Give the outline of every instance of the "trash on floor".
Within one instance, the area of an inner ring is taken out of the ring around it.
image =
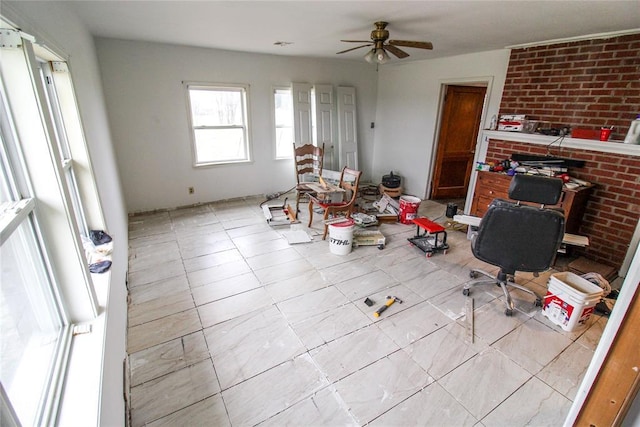
[[[282,234],[290,245],[303,243],[307,243],[312,242],[313,238],[306,231],[302,230],[295,230],[291,230],[283,233]]]
[[[262,205],[263,212],[267,222],[271,226],[287,225],[299,223],[295,210],[287,202],[286,198],[282,204],[272,204],[270,205],[266,204]]]
[[[386,243],[386,239],[384,235],[378,230],[356,229],[353,236],[353,247],[356,248],[360,246],[377,246],[379,249],[383,249]]]

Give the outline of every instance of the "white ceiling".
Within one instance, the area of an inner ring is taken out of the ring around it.
[[[343,39],[368,40],[375,21],[382,20],[389,22],[390,39],[430,41],[435,45],[433,51],[410,48],[403,48],[411,57],[399,61],[434,58],[497,49],[520,44],[634,29],[640,33],[640,4],[639,0],[571,1],[560,0],[534,1],[456,1],[302,1],[113,1],[68,1],[85,22],[92,34],[105,37],[158,42],[269,54],[361,60],[367,49],[363,48],[338,56],[336,52],[359,45],[339,42]],[[293,43],[282,47],[273,44],[280,41]]]

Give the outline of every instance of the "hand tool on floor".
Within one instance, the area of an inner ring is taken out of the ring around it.
[[[379,317],[382,312],[383,312],[390,306],[395,302],[402,303],[403,301],[399,298],[395,296],[387,296],[387,302],[382,306],[374,313],[374,317]]]

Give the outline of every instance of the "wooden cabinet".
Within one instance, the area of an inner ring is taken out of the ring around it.
[[[511,177],[502,173],[483,171],[479,171],[473,198],[470,214],[474,216],[482,217],[488,208],[489,205],[494,198],[508,199],[508,190],[511,181]],[[565,216],[565,229],[567,233],[578,234],[588,197],[593,187],[580,187],[574,190],[564,188],[559,203],[554,206],[563,209]]]

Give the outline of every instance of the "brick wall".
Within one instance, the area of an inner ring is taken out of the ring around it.
[[[637,223],[640,217],[640,157],[578,149],[564,148],[551,150],[551,155],[585,161],[584,168],[570,168],[570,175],[583,180],[591,182],[596,185],[588,201],[579,234],[590,237],[590,245],[586,248],[577,250],[577,254],[582,254],[588,258],[619,269],[626,254]],[[491,139],[487,155],[487,162],[504,160],[510,157],[512,153],[526,153],[544,155],[548,152],[544,145],[522,143]]]
[[[512,50],[499,114],[525,114],[534,119],[550,122],[552,127],[568,127],[594,130],[604,126],[614,126],[610,140],[623,140],[631,122],[640,112],[640,33],[606,39],[599,39]]]

